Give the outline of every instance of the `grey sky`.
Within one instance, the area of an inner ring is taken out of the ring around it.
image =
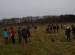
[[[49,15],[55,15],[68,14],[75,14],[75,0],[0,0],[0,19],[6,18],[19,17],[32,16],[36,16]]]

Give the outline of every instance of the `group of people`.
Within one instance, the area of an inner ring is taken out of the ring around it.
[[[48,25],[46,29],[46,33],[54,33],[59,32],[60,27],[59,26],[58,24],[54,25]]]
[[[75,39],[75,26],[73,25],[70,26],[72,27],[66,27],[65,30],[65,34],[67,38],[66,37],[67,41],[71,41],[71,37],[73,36],[73,39]],[[46,32],[47,33],[56,33],[57,32],[58,33],[60,28],[63,29],[64,29],[63,25],[60,25],[60,27],[57,23],[56,25],[47,25]],[[72,35],[71,35],[71,34],[72,34]]]
[[[21,28],[23,27],[18,27],[17,33],[18,35],[18,42],[21,43],[22,42],[22,38],[25,42],[26,43],[30,42],[31,33],[30,32],[31,26],[27,26],[25,27]],[[4,42],[7,43],[8,43],[8,37],[11,36],[11,40],[12,44],[15,44],[15,35],[16,33],[14,29],[13,28],[12,26],[9,30],[5,28],[3,32],[4,38]],[[75,26],[73,25],[71,25],[71,29],[70,27],[67,27],[65,30],[65,34],[67,38],[67,41],[71,41],[71,32],[74,40],[75,38]],[[48,25],[46,29],[46,33],[54,33],[59,32],[60,27],[62,29],[63,27],[63,25],[60,25],[60,26],[57,24],[55,25]],[[33,29],[37,29],[37,25],[32,26],[35,28]]]
[[[17,30],[19,43],[23,42],[22,41],[22,37],[24,40],[26,44],[29,40],[30,42],[30,36],[31,36],[29,28],[25,27],[24,28],[18,27],[18,32]],[[8,31],[6,28],[5,28],[3,32],[4,38],[4,42],[7,43],[8,43],[8,37],[11,36],[11,40],[12,44],[15,44],[15,35],[16,33],[14,29],[13,28],[12,26]]]

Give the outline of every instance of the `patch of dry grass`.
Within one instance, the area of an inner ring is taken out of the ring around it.
[[[25,43],[20,44],[18,43],[18,39],[17,34],[15,38],[16,38],[16,44],[14,45],[10,43],[6,45],[1,41],[0,44],[0,55],[75,55],[75,40],[74,40],[71,38],[72,41],[71,42],[67,42],[66,39],[64,32],[65,30],[64,29],[60,29],[59,33],[53,34],[55,33],[47,34],[46,35],[45,30],[46,26],[39,26],[39,28],[37,30],[31,29],[31,42],[27,43],[29,44],[23,44]],[[52,38],[56,39],[55,40],[55,42],[52,42],[51,39]],[[70,24],[66,24],[64,25],[65,27],[69,25],[70,27]],[[18,28],[14,29],[17,30],[17,29]]]

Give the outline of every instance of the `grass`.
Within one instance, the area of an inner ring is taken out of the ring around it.
[[[39,26],[37,30],[32,29],[30,30],[31,32],[31,42],[30,42],[27,44],[22,44],[24,43],[19,44],[18,41],[18,39],[17,32],[15,37],[16,39],[16,44],[15,45],[11,44],[11,42],[8,44],[4,44],[3,41],[0,41],[0,55],[75,55],[75,40],[74,40],[71,38],[72,41],[71,42],[67,42],[66,39],[66,37],[64,33],[66,31],[64,29],[60,29],[59,33],[53,34],[54,33],[50,34],[46,34],[45,31],[46,25],[44,26],[40,25],[42,26]],[[54,37],[55,41],[56,42],[51,42],[51,38]],[[65,28],[67,26],[70,26],[70,24],[64,24]],[[16,33],[17,31],[17,26],[15,29]],[[1,35],[3,31],[1,28],[0,32],[1,30]],[[2,35],[1,38],[3,37]]]

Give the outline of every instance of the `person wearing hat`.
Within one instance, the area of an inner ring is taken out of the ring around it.
[[[67,37],[67,41],[69,41],[70,43],[71,39],[71,31],[70,27],[67,27],[65,31],[66,37]]]

